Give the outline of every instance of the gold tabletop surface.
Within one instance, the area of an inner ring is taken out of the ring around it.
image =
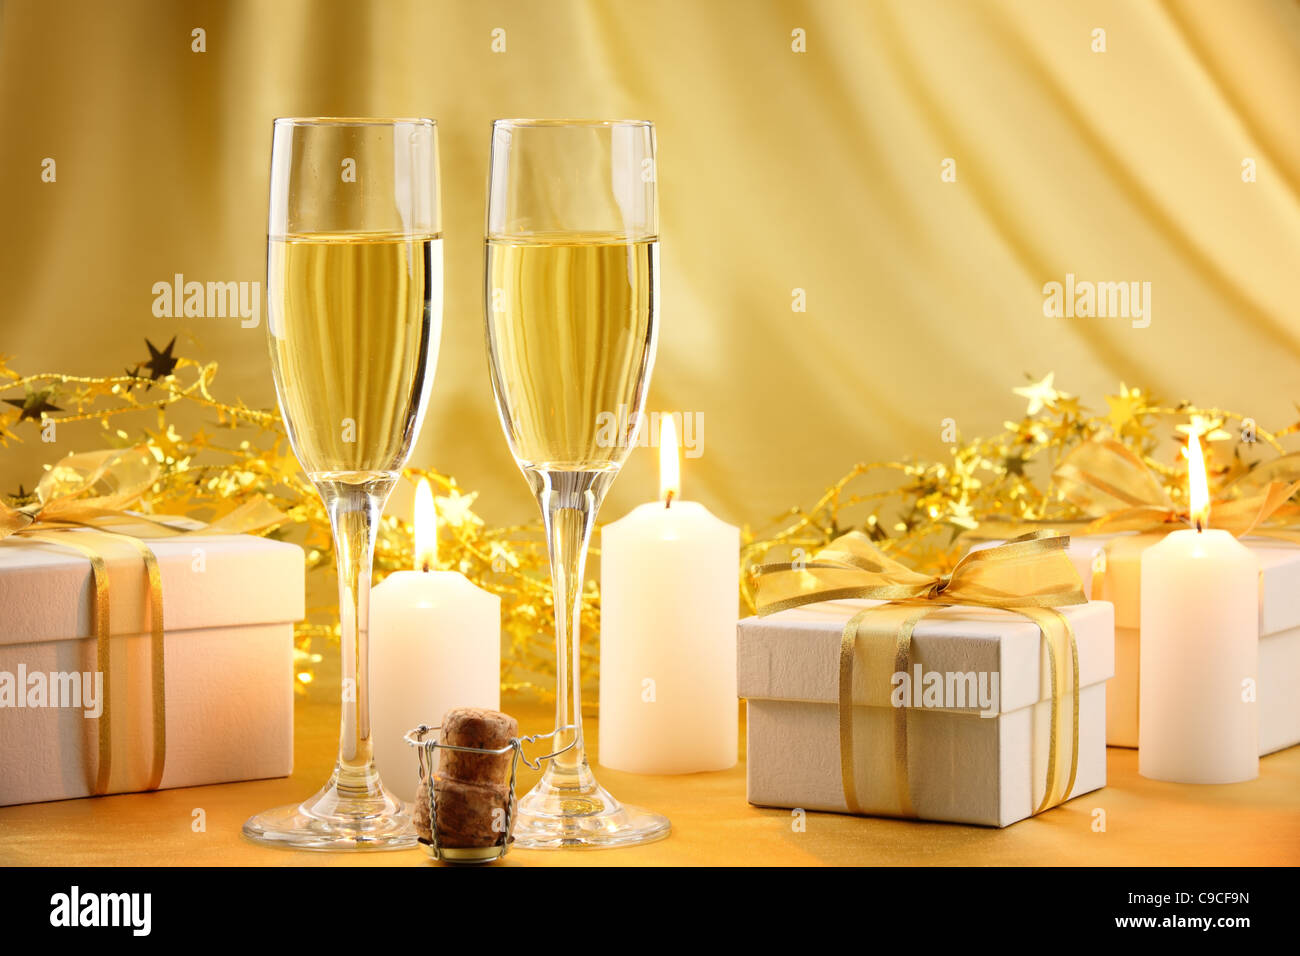
[[[1300,746],[1263,758],[1258,780],[1229,786],[1179,785],[1139,777],[1136,750],[1108,749],[1108,786],[1002,830],[961,825],[808,813],[803,830],[796,828],[789,810],[752,807],[746,802],[742,704],[741,759],[731,770],[678,776],[643,776],[596,767],[599,778],[619,799],[668,814],[674,830],[668,839],[642,847],[585,851],[513,851],[496,866],[873,865],[1136,865],[1300,865]],[[296,708],[295,772],[285,778],[0,808],[0,865],[367,866],[437,866],[420,850],[344,854],[272,849],[252,844],[239,835],[242,822],[253,812],[308,797],[328,777],[337,744],[337,707],[304,698]],[[537,700],[505,700],[526,733],[548,730],[552,713]],[[588,721],[588,738],[598,740],[598,719]],[[1105,831],[1094,829],[1098,809],[1104,810]],[[526,771],[521,776],[521,792],[537,775]],[[196,809],[203,810],[204,828],[195,831]]]

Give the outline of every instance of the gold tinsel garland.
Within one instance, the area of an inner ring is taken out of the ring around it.
[[[846,531],[861,530],[885,550],[916,569],[947,574],[969,547],[969,536],[984,521],[1069,521],[1084,518],[1051,483],[1051,475],[1062,458],[1080,443],[1098,438],[1117,439],[1141,457],[1176,503],[1185,502],[1187,484],[1184,451],[1189,433],[1196,432],[1204,445],[1211,490],[1221,489],[1250,472],[1259,462],[1285,452],[1280,439],[1300,431],[1300,420],[1272,432],[1261,428],[1252,417],[1228,410],[1160,400],[1145,389],[1121,384],[1118,394],[1105,396],[1106,410],[1091,411],[1078,398],[1055,388],[1053,373],[1010,391],[1027,401],[1026,413],[995,435],[962,440],[953,421],[941,423],[941,437],[949,446],[948,461],[913,460],[860,463],[836,482],[809,508],[794,507],[756,530],[746,526],[742,534],[742,605],[751,613],[754,608],[754,567],[778,556],[788,560],[812,553]]]
[[[742,532],[740,605],[753,610],[753,566],[778,556],[808,554],[855,527],[913,568],[948,572],[968,546],[963,536],[990,518],[1031,521],[1081,518],[1051,484],[1051,473],[1062,457],[1079,443],[1100,437],[1116,438],[1142,457],[1176,503],[1185,496],[1186,467],[1176,451],[1193,429],[1205,442],[1212,486],[1221,487],[1248,473],[1262,458],[1284,452],[1281,439],[1300,430],[1300,421],[1270,433],[1239,412],[1159,400],[1143,388],[1123,386],[1096,413],[1055,386],[1051,375],[1011,390],[1027,402],[1026,413],[993,436],[962,440],[953,421],[940,424],[949,455],[945,461],[905,460],[860,463],[827,489],[810,508],[795,507],[757,528],[746,525]],[[146,342],[151,358],[121,376],[91,377],[49,373],[18,375],[0,355],[0,396],[11,409],[0,410],[0,447],[21,439],[17,431],[26,421],[38,430],[95,420],[109,443],[122,446],[146,443],[159,463],[162,475],[142,506],[151,512],[214,519],[254,496],[264,495],[290,519],[272,534],[304,546],[308,568],[332,579],[333,561],[328,520],[318,496],[296,462],[277,412],[219,400],[210,391],[218,366],[171,355],[174,342],[161,350]],[[454,478],[427,469],[406,469],[408,478],[428,477],[434,488],[440,519],[439,567],[459,570],[473,582],[501,596],[504,634],[502,688],[550,693],[555,661],[548,559],[539,524],[491,528],[473,511],[476,494],[460,488]],[[299,689],[313,678],[312,638],[337,638],[337,609],[330,580],[329,596],[297,627]],[[410,565],[412,530],[408,521],[388,515],[381,520],[375,558],[375,580]],[[582,628],[587,636],[599,633],[599,588],[590,582],[583,591]],[[180,406],[200,409],[213,419],[196,430],[179,431],[169,415]],[[595,679],[598,658],[592,641],[584,641],[583,679]],[[124,415],[154,414],[153,427],[126,429]],[[7,498],[15,505],[29,503],[30,493],[21,487]]]

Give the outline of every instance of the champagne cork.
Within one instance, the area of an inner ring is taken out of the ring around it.
[[[514,800],[509,784],[488,783],[478,784],[439,779],[434,781],[434,792],[437,811],[439,846],[454,849],[485,848],[494,846],[500,841],[506,822],[506,807]]]
[[[514,796],[509,783],[513,751],[502,754],[476,754],[440,747],[437,771],[432,780],[432,793],[436,806],[438,846],[449,849],[472,849],[493,847],[500,840],[507,807],[513,812]],[[517,721],[507,714],[479,708],[456,708],[446,714],[442,720],[439,744],[493,750],[508,746],[518,731]],[[432,842],[432,824],[429,811],[430,779],[421,780],[414,813],[416,831],[424,840]]]

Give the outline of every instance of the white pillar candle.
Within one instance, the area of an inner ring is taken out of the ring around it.
[[[500,709],[500,598],[476,586],[458,572],[432,570],[436,562],[436,524],[433,501],[427,482],[422,481],[416,495],[415,533],[416,570],[392,573],[372,590],[370,608],[371,719],[375,763],[385,786],[405,802],[414,801],[418,780],[417,755],[403,740],[404,733],[423,722],[435,726],[450,708],[464,706]]]
[[[1233,783],[1258,777],[1258,712],[1253,689],[1257,678],[1259,569],[1256,557],[1225,530],[1207,530],[1208,500],[1199,443],[1194,433],[1189,444],[1190,505],[1196,529],[1173,532],[1145,551],[1141,559],[1139,771],[1145,778],[1188,783]]]
[[[677,500],[677,447],[671,416],[665,416],[661,444],[661,501],[637,507],[625,517],[604,527],[601,540],[601,618],[598,759],[603,766],[638,773],[671,774],[727,769],[737,761],[736,631],[739,584],[739,530],[714,516],[700,504]]]

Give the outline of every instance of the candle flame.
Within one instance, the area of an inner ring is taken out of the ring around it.
[[[1189,507],[1192,524],[1199,531],[1208,527],[1210,504],[1205,463],[1197,431],[1192,431],[1189,436],[1188,453]]]
[[[427,479],[421,479],[416,489],[414,509],[414,562],[417,570],[429,571],[437,565],[437,519],[432,491]]]
[[[660,497],[669,507],[674,498],[680,497],[680,467],[678,453],[678,441],[676,428],[673,416],[666,414],[661,417],[660,450]]]

